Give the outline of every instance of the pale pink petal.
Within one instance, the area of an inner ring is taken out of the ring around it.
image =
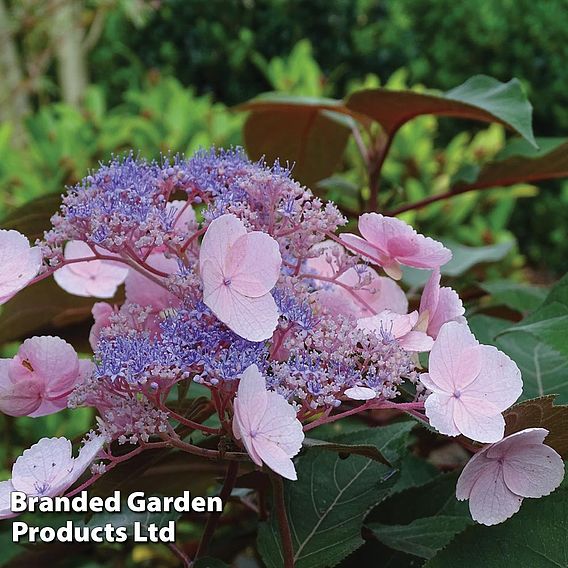
[[[491,458],[500,459],[506,457],[509,451],[516,452],[522,445],[543,444],[546,437],[549,433],[549,431],[543,428],[528,428],[509,435],[502,440],[486,448],[487,456]]]
[[[72,470],[68,476],[62,480],[58,487],[53,486],[53,495],[58,495],[62,493],[72,486],[90,466],[102,449],[105,442],[104,436],[96,435],[89,440],[80,448],[78,457],[73,460],[73,466]]]
[[[424,385],[425,388],[432,391],[436,391],[440,392],[438,387],[431,379],[428,373],[422,373],[419,377],[420,382]]]
[[[101,330],[109,325],[111,316],[114,312],[114,307],[105,302],[96,302],[92,308],[92,314],[94,318],[94,324],[91,328],[89,335],[89,342],[92,349],[95,350],[98,343]]]
[[[354,252],[370,260],[380,266],[382,266],[390,261],[375,245],[356,235],[348,233],[342,233],[340,238],[345,247]]]
[[[281,395],[275,392],[267,392],[267,407],[257,427],[258,431],[257,438],[267,439],[276,444],[285,451],[288,456],[294,456],[300,451],[304,436],[302,425],[297,418],[297,414],[295,408]]]
[[[136,304],[145,307],[152,307],[156,312],[167,308],[179,306],[181,301],[178,297],[173,294],[164,287],[146,276],[135,270],[131,270],[126,278],[125,285],[126,298],[129,303]],[[151,253],[146,262],[149,266],[157,270],[166,274],[177,274],[179,267],[176,258],[168,258],[161,252]]]
[[[402,221],[394,218],[388,218],[376,213],[365,213],[360,216],[358,224],[359,231],[364,239],[369,242],[376,248],[386,257],[391,257],[388,246],[391,239],[396,238],[412,237],[413,232],[412,228]]]
[[[67,265],[55,271],[54,278],[57,284],[68,293],[84,297],[112,298],[121,284],[125,281],[129,271],[128,267],[114,261],[97,259],[89,261],[79,262]],[[90,245],[82,241],[70,241],[65,248],[64,258],[68,260],[95,257]]]
[[[429,420],[431,426],[441,433],[450,436],[458,436],[460,432],[455,423],[453,418],[456,399],[451,395],[443,393],[432,393],[425,401],[425,413]]]
[[[344,395],[353,400],[369,400],[377,397],[377,393],[372,388],[357,386],[359,387],[352,387],[345,390]]]
[[[280,253],[278,242],[269,235],[261,232],[254,232],[244,235],[234,242],[230,249],[226,259],[226,270],[223,277],[231,282],[231,286],[235,291],[248,297],[255,298],[269,293],[278,280],[282,260]]]
[[[249,298],[232,290],[231,286],[218,281],[216,270],[212,263],[206,261],[202,270],[202,276],[204,283],[204,302],[222,322],[238,335],[250,341],[261,341],[271,338],[278,324],[279,314],[277,306],[272,296],[267,294],[258,298]]]
[[[395,261],[404,265],[422,269],[435,268],[447,263],[451,258],[451,251],[435,240],[417,233],[414,229],[400,219],[389,217],[385,217],[376,213],[368,213],[362,215],[359,220],[359,228],[361,235],[379,251],[385,259],[383,263],[386,267]]]
[[[174,200],[166,204],[166,211],[171,213],[175,218],[174,227],[177,231],[187,232],[195,227],[196,217],[193,207],[187,201],[179,200]]]
[[[427,352],[431,350],[434,342],[434,340],[424,332],[418,331],[411,331],[400,338],[399,344],[406,350],[412,352]]]
[[[443,325],[431,351],[429,361],[429,371],[430,379],[442,390],[453,393],[456,388],[461,389],[475,379],[479,374],[481,367],[481,353],[478,348],[478,343],[468,327],[454,322]]]
[[[469,502],[469,506],[472,517],[475,521],[488,526],[497,524],[502,522],[509,518],[519,510],[523,499],[509,490],[504,481],[502,471],[499,462],[493,459],[493,462],[485,467],[483,472],[479,474],[470,492]]]
[[[14,517],[18,515],[18,513],[12,513],[11,508],[11,492],[15,490],[10,479],[6,481],[0,481],[0,519],[6,519]]]
[[[481,365],[477,378],[463,389],[470,397],[491,402],[498,411],[503,411],[512,405],[521,395],[523,385],[520,371],[515,362],[495,347],[482,345],[478,348],[481,352]]]
[[[240,439],[243,443],[247,452],[254,463],[261,467],[263,463],[254,446],[248,422],[244,424],[240,421],[243,420],[248,421],[251,418],[247,415],[248,410],[242,408],[237,397],[234,401],[234,413],[233,429],[239,432],[240,436]]]
[[[39,495],[54,496],[64,480],[68,478],[74,467],[74,461],[71,454],[72,450],[70,441],[65,438],[44,438],[22,453],[16,461],[12,470],[12,482],[16,490],[24,492],[29,495]]]
[[[385,264],[383,268],[386,274],[391,278],[395,280],[401,280],[403,275],[401,265],[398,263],[394,262],[389,264]]]
[[[535,444],[521,445],[516,452],[509,451],[503,463],[503,474],[506,485],[512,492],[523,497],[538,498],[549,494],[559,486],[564,477],[564,464],[560,455],[554,449],[542,444]]]
[[[505,422],[503,417],[493,405],[488,401],[468,399],[463,395],[456,399],[453,408],[453,417],[455,425],[461,433],[473,440],[480,442],[487,443],[496,442],[502,439],[504,434]]]
[[[30,417],[34,418],[56,413],[66,408],[69,397],[76,386],[83,383],[91,375],[94,368],[93,361],[86,359],[81,359],[79,362],[79,372],[72,384],[68,386],[67,390],[62,390],[55,393],[43,393],[50,398],[43,398],[40,405],[37,409],[29,414]]]
[[[456,498],[461,501],[469,499],[474,485],[478,479],[485,471],[487,467],[493,467],[493,461],[488,458],[486,454],[486,449],[482,449],[471,457],[471,458],[462,471],[456,485]]]
[[[428,334],[436,338],[443,324],[451,321],[455,321],[459,323],[463,322],[463,315],[465,311],[463,304],[457,293],[452,288],[444,287],[439,290],[439,301],[436,309],[433,314],[429,315],[428,330]]]
[[[0,304],[4,303],[25,287],[38,273],[42,263],[41,250],[37,247],[31,247],[27,238],[16,230],[6,230],[2,229],[0,232]]]
[[[389,334],[396,338],[400,338],[411,331],[418,318],[417,311],[410,314],[397,314],[388,310],[385,310],[379,314],[366,318],[359,319],[356,326],[360,329],[374,332],[380,335],[381,332]]]
[[[297,476],[293,462],[284,450],[277,445],[267,440],[263,440],[256,443],[255,447],[261,460],[271,469],[283,477],[293,481],[297,480]]]
[[[32,378],[43,384],[44,393],[48,397],[56,396],[71,389],[76,383],[79,375],[79,362],[77,354],[71,345],[59,337],[44,336],[40,337],[33,337],[24,341],[17,354],[10,364],[10,376],[13,382],[25,379]]]
[[[240,379],[235,402],[238,401],[239,411],[235,413],[238,414],[241,434],[249,434],[254,430],[258,429],[258,426],[266,410],[268,402],[268,393],[266,389],[266,383],[265,379],[255,364],[248,367],[242,374]]]
[[[254,462],[260,466],[263,464],[255,449],[252,438],[252,433],[257,432],[259,423],[267,407],[268,394],[266,388],[265,380],[257,366],[253,364],[246,369],[243,373],[240,380],[236,398],[234,400],[234,417],[233,426],[234,432],[238,439],[242,439],[245,448]]]
[[[7,360],[2,360],[0,384],[0,412],[12,416],[25,416],[30,415],[37,410],[42,401],[42,383],[38,383],[35,379],[31,378],[21,380],[14,382],[10,381],[7,377]]]
[[[338,284],[319,282],[322,286],[317,292],[319,303],[326,307],[329,313],[337,315],[351,315],[358,319],[371,316],[386,310],[401,314],[406,314],[408,306],[408,301],[404,292],[391,278],[381,277],[371,267],[366,267],[361,277],[356,267],[347,270],[337,278]],[[361,288],[361,280],[363,276],[372,278],[370,282]],[[329,269],[329,264],[325,260],[319,261],[322,257],[309,260],[324,262]],[[319,274],[326,276],[334,276],[333,272],[327,275],[320,271]]]
[[[431,275],[424,288],[420,299],[419,312],[422,313],[428,310],[430,319],[431,319],[437,308],[439,300],[440,286],[441,276],[440,269],[438,267],[432,271]]]
[[[237,217],[231,214],[225,214],[212,221],[209,226],[202,240],[199,259],[201,273],[203,270],[203,264],[207,261],[213,262],[220,271],[224,272],[226,256],[231,247],[239,238],[247,233],[245,226]]]

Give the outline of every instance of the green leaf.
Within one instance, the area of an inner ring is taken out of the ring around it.
[[[553,352],[560,361],[568,362],[568,343],[566,339],[566,330],[568,330],[568,273],[552,288],[540,307],[522,321],[501,331],[498,336],[499,340],[512,340],[517,342],[528,341],[525,337],[530,337],[535,344],[534,351],[547,350]],[[538,396],[546,394],[543,389],[539,389]],[[565,383],[560,386],[568,386]]]
[[[512,140],[494,159],[480,166],[472,166],[460,173],[460,178],[453,180],[453,189],[459,192],[477,188],[481,189],[499,186],[508,186],[520,183],[537,181],[564,177],[568,176],[568,140],[564,138],[548,139],[537,138],[538,150],[522,139]]]
[[[550,395],[543,397],[528,400],[517,404],[505,411],[504,416],[506,423],[505,435],[509,435],[524,429],[538,427],[547,429],[549,433],[546,439],[545,443],[553,448],[564,458],[568,458],[568,405],[554,405],[555,395]]]
[[[244,138],[247,152],[252,159],[258,159],[264,156],[269,164],[279,159],[282,164],[290,163],[294,165],[293,174],[295,179],[309,186],[333,174],[344,152],[353,122],[350,116],[340,113],[343,108],[341,102],[330,99],[285,96],[272,94],[259,97],[239,106],[236,110],[249,111],[244,127]]]
[[[565,485],[549,496],[539,499],[524,499],[520,512],[502,524],[490,527],[479,525],[472,526],[459,535],[444,549],[426,563],[425,568],[480,568],[501,568],[508,566],[539,568],[567,567],[568,553],[568,488]]]
[[[441,268],[441,273],[446,276],[455,277],[462,275],[475,265],[500,261],[510,252],[514,244],[513,240],[492,245],[477,247],[472,247],[460,244],[450,239],[440,239],[443,244],[451,250],[453,255],[451,260]],[[427,281],[430,275],[427,271],[415,269],[410,267],[403,267],[403,278],[404,282],[411,286],[423,286]]]
[[[393,488],[392,493],[397,493],[413,487],[419,487],[431,481],[439,475],[438,470],[431,464],[423,459],[421,459],[411,453],[407,453],[404,457],[399,467],[400,473]]]
[[[448,544],[457,535],[473,522],[467,518],[456,516],[439,516],[418,519],[406,525],[388,525],[373,523],[367,525],[377,539],[390,548],[424,558],[432,558],[436,552]]]
[[[492,296],[492,299],[496,302],[521,312],[528,312],[533,310],[540,306],[545,298],[548,291],[544,288],[517,283],[506,280],[499,280],[490,282],[481,283],[481,287]]]
[[[455,489],[459,471],[451,474],[441,474],[427,483],[418,487],[412,487],[398,493],[393,493],[377,507],[372,511],[367,519],[367,524],[376,523],[387,525],[406,525],[420,518],[431,518],[440,516],[459,517],[471,519],[466,502],[457,501],[455,497]]]
[[[310,438],[306,438],[303,445],[309,448],[317,448],[335,452],[346,455],[360,455],[382,463],[389,466],[397,463],[405,452],[411,429],[417,424],[413,421],[404,421],[381,427],[369,428],[336,436],[329,440],[322,440]]]
[[[364,543],[361,534],[362,522],[369,510],[383,500],[389,492],[394,482],[392,478],[393,470],[377,462],[358,455],[352,455],[344,459],[331,452],[314,450],[301,457],[297,462],[298,482],[285,482],[285,499],[295,555],[296,568],[313,568],[330,567],[335,565]],[[258,545],[262,557],[268,568],[280,568],[283,564],[277,521],[272,514],[271,521],[260,525]]]
[[[487,122],[496,122],[501,123],[515,131],[533,145],[536,146],[532,128],[532,107],[527,99],[519,81],[515,79],[505,83],[484,75],[478,75],[469,79],[463,84],[444,94],[429,94],[412,91],[393,91],[381,88],[364,90],[353,93],[347,100],[346,105],[352,111],[369,117],[380,123],[389,136],[393,136],[402,125],[413,118],[422,115],[450,116]]]

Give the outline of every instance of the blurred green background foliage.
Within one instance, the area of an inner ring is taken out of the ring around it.
[[[115,153],[132,148],[151,158],[167,152],[187,152],[213,144],[224,146],[242,143],[243,116],[229,109],[267,90],[302,96],[342,97],[357,87],[385,85],[398,89],[419,85],[447,91],[479,72],[504,81],[517,76],[533,103],[535,132],[541,136],[562,136],[568,127],[567,52],[568,13],[564,0],[536,3],[529,0],[465,0],[457,4],[448,0],[264,0],[87,0],[1,1],[0,29],[4,46],[0,69],[5,79],[0,88],[0,215],[46,192],[57,191],[83,177],[87,169]],[[449,220],[439,222],[439,208],[429,207],[413,219],[423,229],[470,244],[490,244],[511,237],[511,228],[519,243],[522,256],[512,261],[518,267],[526,260],[545,277],[563,272],[568,251],[568,230],[562,220],[568,218],[568,184],[548,181],[536,187],[518,187],[501,195],[497,192],[454,199]],[[399,135],[384,171],[388,188],[404,188],[415,200],[444,184],[460,165],[495,155],[504,145],[501,127],[484,128],[427,117],[406,126]],[[350,189],[337,187],[325,195],[340,200]],[[341,168],[350,171],[349,152]],[[352,184],[361,182],[352,172]]]

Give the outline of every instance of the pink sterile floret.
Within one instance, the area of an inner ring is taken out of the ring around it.
[[[42,256],[39,247],[31,247],[27,238],[16,230],[0,230],[0,305],[6,302],[22,289],[37,275],[42,263]]]
[[[167,288],[135,270],[131,270],[128,275],[125,282],[126,299],[129,303],[133,303],[145,307],[151,306],[155,312],[171,307],[176,307],[180,305],[180,299],[170,292]],[[178,272],[179,268],[176,258],[168,258],[161,252],[153,252],[146,261],[146,264],[160,272],[167,274],[174,274]],[[157,276],[159,280],[165,277]]]
[[[432,392],[425,401],[425,410],[432,426],[442,433],[451,436],[463,435],[480,442],[495,442],[503,438],[505,422],[501,413],[516,401],[522,392],[522,383],[521,374],[516,364],[506,355],[492,346],[480,345],[466,325],[455,322],[450,322],[443,325],[431,351],[429,359],[429,372],[419,376],[424,386]]]
[[[94,319],[94,323],[89,334],[89,343],[94,352],[96,348],[100,337],[101,330],[109,325],[111,321],[111,316],[116,312],[113,306],[105,302],[98,302],[93,305],[91,312]]]
[[[264,463],[275,472],[288,479],[294,480],[298,478],[291,458],[299,452],[304,438],[302,426],[296,415],[294,407],[281,395],[266,389],[265,379],[254,364],[246,369],[242,375],[234,403],[233,431],[236,438],[241,439],[252,460],[260,467]]]
[[[554,450],[543,443],[549,432],[542,428],[529,428],[513,434],[494,444],[487,446],[473,456],[466,465],[457,482],[456,497],[460,500],[469,499],[469,507],[473,519],[485,525],[493,525],[503,522],[518,511],[524,498],[538,498],[549,494],[559,486],[564,476],[564,466],[561,456]]]
[[[205,234],[201,246],[199,260],[200,271],[203,282],[203,301],[223,323],[240,336],[251,341],[258,341],[269,339],[276,328],[279,316],[277,306],[270,292],[278,280],[281,264],[281,257],[277,241],[265,233],[256,231],[248,233],[242,221],[232,214],[225,214],[212,221]]]
[[[369,259],[383,268],[388,275],[397,280],[402,277],[401,265],[409,266],[421,269],[432,269],[443,265],[451,259],[452,255],[451,251],[435,240],[417,233],[413,228],[400,219],[388,217],[375,213],[366,213],[360,216],[358,227],[363,238],[352,234],[342,234],[341,238],[347,248]]]
[[[408,351],[419,352],[423,352],[430,351],[434,343],[432,338],[428,336],[425,332],[415,329],[419,320],[419,315],[417,311],[414,311],[409,314],[397,314],[389,310],[386,310],[374,316],[359,319],[357,322],[357,327],[364,330],[371,331],[378,335],[388,335],[394,337],[403,348]]]
[[[397,313],[406,313],[408,308],[408,301],[404,292],[391,278],[381,277],[372,268],[360,265],[346,269],[341,273],[334,254],[341,254],[345,251],[339,244],[332,241],[325,241],[314,246],[311,250],[315,252],[324,251],[320,255],[307,260],[305,264],[306,272],[313,273],[318,301],[331,315],[349,315],[359,318],[370,316],[388,309]],[[319,280],[318,276],[327,280]]]
[[[73,347],[59,337],[44,336],[26,339],[13,359],[0,359],[0,411],[13,416],[25,416],[38,417],[57,412],[66,407],[68,397],[75,386],[84,381],[93,368],[90,360],[79,360]]]
[[[436,338],[442,325],[450,321],[456,321],[459,323],[465,323],[465,319],[463,315],[465,311],[461,300],[456,292],[452,289],[448,287],[440,287],[441,274],[439,269],[435,269],[432,274],[423,291],[420,302],[419,313],[427,317],[427,332],[431,337]]]
[[[95,255],[89,245],[82,241],[71,241],[66,244],[64,255],[66,260],[71,260],[85,258],[91,258],[95,259],[82,262],[71,263],[55,271],[54,278],[58,285],[67,292],[74,295],[85,297],[112,298],[115,294],[119,285],[125,281],[129,271],[128,267],[111,260],[96,259]]]
[[[104,444],[104,438],[100,436],[93,436],[80,450],[77,458],[72,458],[72,444],[67,438],[44,438],[25,451],[16,461],[12,469],[12,478],[7,481],[0,482],[0,520],[16,516],[10,509],[10,495],[12,491],[19,491],[31,496],[41,496],[53,497],[63,494],[84,473],[97,456]]]

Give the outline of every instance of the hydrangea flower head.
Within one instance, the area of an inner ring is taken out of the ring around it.
[[[233,215],[225,214],[211,222],[204,236],[201,246],[199,260],[200,271],[203,282],[203,301],[223,323],[243,338],[253,341],[269,339],[276,328],[279,316],[277,306],[270,292],[278,280],[282,260],[277,241],[267,234],[259,231],[247,232],[243,222]]]
[[[438,242],[417,232],[402,220],[375,213],[365,213],[359,217],[359,230],[363,238],[352,234],[342,234],[341,238],[345,245],[383,268],[388,275],[397,280],[402,278],[401,265],[424,269],[436,268],[445,264],[451,259],[452,255],[451,251]]]
[[[31,247],[27,238],[16,230],[6,230],[2,229],[0,232],[0,304],[5,303],[26,286],[38,273],[42,264],[42,257],[41,250],[37,247]]]
[[[234,404],[233,432],[236,438],[242,441],[252,460],[259,466],[265,464],[277,473],[288,479],[297,480],[297,475],[291,458],[299,452],[304,436],[301,424],[297,418],[295,408],[279,394],[267,390],[265,380],[256,365],[251,365],[242,374]]]
[[[450,322],[443,325],[431,351],[429,361],[429,372],[420,375],[420,380],[424,386],[432,392],[425,401],[425,410],[432,426],[442,433],[452,437],[462,434],[474,440],[485,443],[498,441],[503,437],[505,422],[501,413],[514,403],[520,395],[522,390],[521,374],[516,364],[506,355],[492,346],[480,345],[466,325],[455,322]]]
[[[473,519],[482,524],[491,525],[501,523],[518,511],[524,498],[538,498],[549,494],[559,486],[564,476],[564,465],[561,456],[554,450],[543,443],[549,432],[542,428],[529,428],[513,434],[494,444],[485,447],[473,456],[466,465],[457,482],[456,495],[459,500],[469,500],[469,507]]]

